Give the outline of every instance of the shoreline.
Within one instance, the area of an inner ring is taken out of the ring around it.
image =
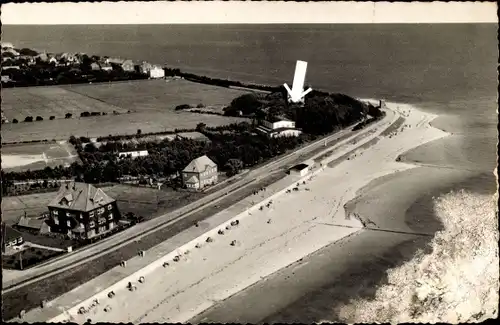
[[[331,244],[313,253],[309,257],[294,263],[270,276],[244,291],[237,294],[189,320],[191,323],[206,322],[229,322],[233,321],[254,323],[259,322],[317,322],[322,320],[308,317],[309,311],[305,311],[304,320],[292,317],[298,313],[294,304],[294,300],[300,300],[299,306],[308,304],[303,292],[320,291],[324,284],[319,284],[321,280],[307,280],[303,278],[308,274],[321,274],[325,269],[331,269],[330,273],[325,274],[324,282],[331,282],[332,275],[337,274],[342,280],[338,282],[352,281],[349,269],[356,269],[352,263],[356,263],[349,252],[348,256],[335,244]],[[424,248],[434,232],[431,228],[431,234],[400,235],[393,233],[386,233],[387,237],[365,230],[358,232],[355,239],[341,240],[340,246],[347,250],[351,246],[356,252],[355,256],[362,255],[364,260],[375,260],[381,258],[385,261],[395,258],[387,254],[393,251],[389,247],[400,247],[405,252],[397,255],[411,256],[420,248]],[[362,196],[366,188],[373,186],[372,182],[380,182],[392,177],[396,174],[404,174],[408,171],[418,170],[417,166],[410,163],[399,163],[405,166],[400,173],[393,170],[379,177],[375,175],[363,185],[355,186],[357,189],[346,205]],[[430,122],[439,116],[437,115],[420,111],[422,115],[427,116],[426,122],[436,135],[424,143],[448,136],[447,132],[431,127]],[[282,278],[296,277],[302,270],[303,275],[299,281],[309,283],[309,287],[300,289],[296,288],[304,285],[295,284],[288,290],[290,284]],[[376,285],[383,277],[385,269],[383,264],[378,263],[377,267],[379,271],[374,277],[379,279],[370,279],[372,285]],[[341,267],[335,267],[325,263],[325,260],[337,261],[342,260],[341,255],[352,264]],[[392,226],[395,231],[411,232],[413,230],[401,224]],[[417,147],[417,146],[400,150],[394,155],[394,159]],[[374,240],[373,245],[381,249],[372,248],[368,249],[369,245],[362,249],[358,247],[364,242],[368,243]],[[286,292],[285,296],[273,293],[281,284]],[[238,306],[254,304],[255,310],[244,310]],[[417,106],[402,104],[407,109],[419,110]],[[289,317],[280,314],[282,309],[291,311]],[[363,250],[372,251],[374,257],[363,254]],[[272,297],[267,299],[263,299],[266,303],[257,301],[262,297]],[[367,227],[382,228],[376,225],[367,224]],[[391,108],[398,103],[387,102]],[[373,209],[373,201],[368,205]],[[314,311],[318,306],[310,306]],[[388,223],[379,226],[389,227]],[[336,291],[335,295],[343,294]],[[430,217],[436,219],[435,214]],[[356,282],[351,284],[356,287]],[[345,210],[349,214],[349,208]],[[419,198],[414,196],[413,200]]]
[[[409,150],[417,145],[445,136],[445,133],[436,129],[432,128],[428,125],[429,120],[435,118],[435,116],[430,114],[424,113],[415,108],[408,105],[403,106],[408,110],[409,116],[408,123],[413,124],[419,129],[417,131],[411,130],[407,131],[406,134],[418,132],[421,137],[415,140],[415,137],[405,137],[410,139],[409,143],[400,143],[401,141],[394,143],[398,138],[397,136],[391,137],[379,137],[379,141],[373,145],[373,147],[369,149],[357,149],[357,153],[353,153],[352,157],[348,162],[347,160],[342,162],[333,169],[328,167],[317,177],[307,185],[310,189],[311,192],[318,193],[324,192],[325,186],[327,187],[332,183],[339,183],[342,179],[347,178],[342,183],[344,185],[348,184],[347,188],[337,190],[339,201],[334,200],[333,202],[329,199],[324,197],[319,200],[316,195],[311,195],[314,193],[301,192],[303,196],[307,193],[307,197],[314,202],[310,205],[311,209],[321,209],[323,210],[318,210],[315,217],[311,219],[300,212],[296,212],[299,216],[296,221],[299,225],[307,223],[317,225],[322,224],[322,227],[327,227],[331,236],[331,226],[338,226],[339,224],[344,222],[344,227],[346,226],[345,222],[348,222],[352,225],[348,227],[353,227],[353,222],[356,222],[354,218],[347,218],[346,214],[342,206],[354,198],[357,190],[363,187],[373,179],[402,170],[410,169],[416,167],[411,165],[402,163],[394,163],[394,159],[400,154]],[[159,318],[163,321],[176,322],[185,322],[211,307],[215,304],[227,298],[227,294],[222,295],[218,294],[209,300],[216,300],[212,303],[207,303],[206,298],[200,298],[200,293],[194,294],[196,293],[190,291],[196,291],[196,280],[195,285],[186,287],[188,291],[182,290],[175,294],[176,300],[173,296],[167,301],[161,301],[160,304],[164,306],[161,310],[155,309],[138,318],[137,317],[141,313],[138,309],[136,312],[130,311],[132,313],[128,316],[122,315],[117,315],[113,316],[122,318],[118,320],[112,316],[113,312],[108,313],[105,315],[99,312],[100,316],[95,315],[99,320],[128,321],[138,320],[139,321],[158,321]],[[382,161],[378,162],[382,164],[382,171],[378,171],[374,173],[369,173],[365,176],[360,175],[348,176],[349,170],[356,169],[351,165],[356,163],[360,164],[360,161],[365,157],[370,156],[370,152],[373,157],[371,158],[382,158]],[[309,246],[314,246],[315,248],[299,257],[294,258],[288,262],[285,262],[285,266],[289,265],[297,260],[330,244],[331,243],[322,241],[318,247],[318,238],[325,237],[326,233],[323,235],[318,234],[315,236],[303,237],[305,238],[309,238]],[[289,209],[293,204],[285,197],[276,199],[279,202],[273,203],[276,210],[281,209]],[[177,309],[181,305],[184,310],[182,313],[179,309],[176,313],[173,309],[169,309],[173,317],[169,317],[165,314],[168,308],[163,304],[167,304],[173,306],[175,299],[178,303]],[[385,157],[381,157],[378,149],[383,148],[385,142],[385,147],[391,143],[389,142],[393,142],[390,152],[385,152]],[[153,299],[149,303],[154,305],[154,301],[161,298],[159,297],[155,298],[155,293],[151,292],[149,294],[145,293],[146,299]],[[233,289],[231,291],[235,293],[241,292],[244,288],[252,285],[252,282],[247,285],[239,288],[234,292],[235,284],[232,285]],[[241,240],[244,242],[255,240],[258,236],[256,234],[250,238],[248,233],[246,233],[247,238]],[[253,254],[259,254],[252,251],[252,254],[248,253],[242,257],[246,256],[247,263],[251,261],[249,257]],[[280,213],[280,215],[286,215],[292,217],[295,213],[289,210],[287,213]],[[185,301],[188,301],[196,305],[190,308],[186,305]],[[127,309],[132,307],[127,303],[127,299],[126,299],[121,303],[128,307],[125,308]],[[236,274],[240,274],[241,277],[242,270],[229,273],[237,277]],[[281,207],[282,200],[288,202],[285,206]],[[286,256],[285,252],[281,251],[278,256]],[[354,226],[359,229],[353,232],[362,231],[360,226]],[[221,285],[219,281],[214,278],[212,281]],[[161,287],[161,283],[156,283],[155,287]],[[263,232],[260,225],[258,225],[259,232]],[[268,254],[277,254],[271,252],[265,253],[267,257]],[[394,103],[388,103],[392,109]],[[221,246],[218,251],[225,250]],[[188,281],[185,285],[190,282],[187,278],[183,281]],[[282,224],[289,227],[292,226],[289,224]],[[148,281],[156,282],[157,280],[153,279]],[[328,157],[328,161],[332,160],[332,157]],[[266,260],[273,260],[269,256]],[[219,261],[219,263],[225,263],[230,262]],[[308,246],[302,243],[301,247]],[[363,150],[367,151],[363,153],[359,152]],[[159,272],[165,272],[165,270],[159,270]],[[208,288],[204,289],[198,288],[200,290],[207,290]],[[190,262],[191,258],[188,258],[188,263]],[[248,282],[248,276],[247,279],[243,282]],[[310,217],[310,212],[306,214]],[[189,296],[183,298],[181,297],[187,295]],[[256,259],[259,260],[263,258],[261,257]],[[226,276],[229,276],[226,270]],[[298,202],[302,200],[294,200]],[[300,249],[297,247],[295,251]],[[214,259],[213,255],[210,259]],[[257,264],[253,266],[257,268]],[[263,279],[261,275],[259,279]],[[404,114],[404,111],[399,110]],[[331,216],[327,215],[333,213]],[[307,218],[305,219],[299,219],[301,218]],[[228,250],[227,254],[230,254]],[[268,274],[274,273],[274,271]],[[244,279],[240,279],[241,282]],[[260,280],[254,281],[254,283]],[[222,290],[222,286],[221,288],[218,290]],[[137,308],[141,308],[139,305]],[[189,308],[186,310],[183,308]],[[176,316],[173,314],[179,314]],[[114,305],[115,301],[112,302]],[[127,298],[132,299],[132,297]],[[231,267],[235,268],[236,266]]]

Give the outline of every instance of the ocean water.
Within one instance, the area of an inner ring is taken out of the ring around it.
[[[14,43],[18,47],[28,47],[56,52],[81,52],[150,61],[210,76],[273,84],[292,83],[294,64],[297,59],[308,61],[307,81],[316,89],[346,93],[353,96],[376,98],[414,103],[425,109],[445,116],[436,121],[436,125],[453,133],[453,139],[440,140],[440,147],[450,147],[453,153],[442,159],[430,159],[433,164],[452,165],[491,172],[496,165],[497,85],[497,24],[451,24],[321,25],[121,25],[69,26],[2,26],[2,40]],[[418,152],[413,159],[431,158],[432,145],[426,153]]]

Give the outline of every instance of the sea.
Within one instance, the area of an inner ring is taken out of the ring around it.
[[[466,188],[471,191],[494,194],[497,188],[497,182],[493,172],[497,165],[498,83],[498,57],[497,24],[340,24],[274,25],[100,25],[80,26],[2,26],[2,41],[13,43],[18,48],[26,47],[53,52],[80,52],[146,61],[212,77],[233,79],[248,82],[277,85],[292,82],[296,59],[308,62],[306,82],[316,89],[342,93],[361,98],[383,98],[389,101],[413,104],[426,111],[440,115],[432,124],[452,134],[406,153],[406,159],[448,170],[453,170],[460,175],[453,184],[437,189],[429,188],[427,192],[437,196],[452,189]],[[414,198],[418,204],[429,204],[429,200]]]

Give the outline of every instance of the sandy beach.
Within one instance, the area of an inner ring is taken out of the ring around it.
[[[433,140],[446,136],[444,132],[428,125],[435,115],[424,113],[408,105],[388,103],[389,107],[407,119],[400,128],[387,136],[377,136],[378,142],[368,149],[360,149],[352,154],[350,158],[332,168],[328,167],[305,185],[299,186],[299,190],[282,195],[267,208],[252,214],[236,226],[215,237],[212,243],[202,243],[201,247],[184,254],[179,261],[152,272],[142,284],[136,283],[137,291],[124,291],[102,303],[109,307],[107,313],[101,308],[96,308],[84,315],[78,316],[73,321],[82,322],[89,318],[93,321],[112,322],[186,322],[209,308],[265,277],[322,248],[346,237],[358,236],[364,226],[351,214],[347,215],[344,205],[359,195],[358,191],[374,179],[416,167],[411,164],[396,162],[398,156],[408,150]],[[396,228],[397,232],[414,233],[413,228],[401,221]],[[369,225],[363,220],[368,227],[380,227],[380,225]],[[140,295],[141,303],[135,303]]]

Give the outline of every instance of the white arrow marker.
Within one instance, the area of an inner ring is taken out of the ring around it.
[[[291,91],[289,87],[285,82],[284,86],[289,94],[289,101],[296,103],[303,102],[305,95],[309,93],[312,89],[310,88],[304,91],[304,85],[307,68],[307,62],[298,60],[296,66],[292,88]]]

